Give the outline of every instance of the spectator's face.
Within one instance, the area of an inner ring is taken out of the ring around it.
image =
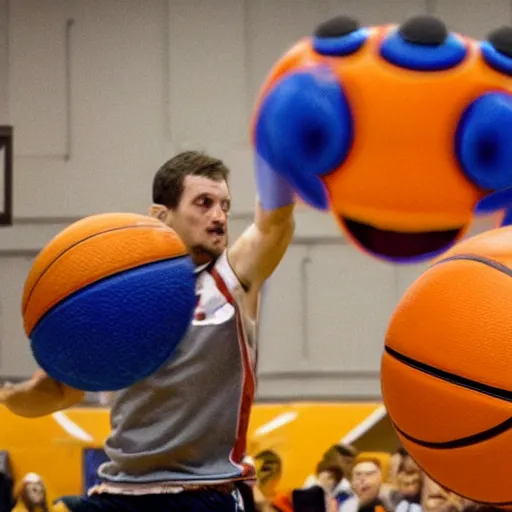
[[[413,498],[419,495],[421,488],[421,474],[416,471],[415,472],[409,473],[402,472],[398,474],[397,483],[398,481],[398,489],[401,495],[405,498]]]
[[[354,466],[352,483],[354,492],[357,494],[362,505],[370,502],[375,499],[378,495],[382,481],[381,469],[374,462],[360,462]]]
[[[406,473],[411,473],[416,472],[420,473],[421,471],[420,467],[418,465],[410,455],[408,455],[403,458],[403,471]]]
[[[321,471],[317,476],[318,485],[319,485],[328,493],[332,493],[338,484],[339,482],[334,474],[330,471]]]
[[[45,494],[43,484],[34,482],[32,483],[28,483],[25,488],[25,494],[27,499],[30,504],[35,505],[42,505],[44,502]]]
[[[458,496],[444,489],[431,479],[425,476],[423,485],[421,505],[424,512],[461,512],[463,509],[469,502]]]

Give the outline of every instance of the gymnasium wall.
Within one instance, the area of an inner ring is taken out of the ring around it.
[[[22,328],[19,308],[21,288],[35,253],[58,231],[81,216],[106,211],[145,211],[150,199],[151,178],[158,166],[175,152],[186,148],[201,148],[223,158],[232,168],[233,215],[231,223],[232,239],[250,222],[255,201],[248,127],[255,94],[272,63],[297,39],[310,33],[318,23],[340,12],[358,17],[363,24],[398,22],[414,14],[427,12],[441,16],[451,28],[479,38],[500,24],[512,22],[512,2],[508,0],[63,0],[0,0],[0,124],[14,124],[15,133],[14,226],[0,229],[0,376],[27,377],[35,369]],[[344,243],[330,217],[302,208],[298,213],[296,240],[265,291],[262,315],[259,398],[320,398],[364,399],[379,397],[379,361],[387,320],[401,294],[424,267],[414,266],[398,268],[371,260]],[[476,232],[491,225],[485,219],[472,230]]]

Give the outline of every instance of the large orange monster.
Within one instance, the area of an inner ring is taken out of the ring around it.
[[[361,28],[352,18],[338,17],[320,25],[313,36],[299,41],[275,65],[261,90],[252,124],[252,134],[257,158],[287,180],[303,200],[313,207],[331,211],[350,241],[377,258],[402,263],[430,259],[446,250],[464,235],[475,213],[504,209],[512,204],[512,140],[512,27],[503,27],[491,32],[486,41],[478,41],[448,31],[443,22],[433,17],[422,16],[410,19],[400,26],[391,25]]]

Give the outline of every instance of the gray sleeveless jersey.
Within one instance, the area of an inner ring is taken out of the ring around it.
[[[243,478],[248,469],[241,463],[245,454],[246,434],[255,387],[255,337],[242,312],[240,300],[242,289],[224,254],[211,267],[200,272],[197,281],[198,304],[193,322],[187,334],[170,360],[152,376],[120,392],[113,403],[111,415],[112,432],[104,446],[110,461],[99,467],[98,475],[105,483],[208,483]]]

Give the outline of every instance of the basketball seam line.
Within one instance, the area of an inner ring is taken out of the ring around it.
[[[512,417],[511,417],[501,423],[483,431],[453,440],[437,442],[420,440],[408,434],[401,429],[393,422],[394,427],[399,431],[402,436],[414,443],[427,448],[442,450],[461,448],[478,444],[498,436],[509,430],[512,426]]]
[[[461,254],[459,255],[453,255],[435,263],[432,267],[437,266],[443,263],[453,261],[461,260],[472,261],[483,264],[501,272],[511,277],[512,277],[512,270],[505,265],[497,261],[491,259],[476,255],[470,254]]]
[[[386,345],[385,348],[386,353],[395,359],[410,367],[449,383],[499,399],[512,403],[512,392],[504,389],[484,384],[434,367],[424,363],[420,362],[402,354]]]
[[[386,346],[384,351],[392,358],[412,368],[449,383],[488,395],[497,398],[504,398],[493,393],[489,393],[479,388],[485,387],[507,393],[512,394],[498,388],[493,388],[449,373],[435,368],[423,363],[414,360]],[[443,450],[463,447],[480,443],[499,435],[509,430],[512,426],[512,417],[494,426],[481,432],[450,441],[436,442],[424,441],[411,436],[400,429],[392,419],[391,420],[396,429],[407,439],[423,447]]]
[[[404,437],[410,441],[417,444],[421,445],[421,441],[416,439],[402,431],[396,424],[392,418],[388,410],[388,415],[393,426],[396,430],[398,432]],[[502,502],[496,502],[480,501],[478,503],[491,505],[496,507],[503,506],[507,506],[512,505],[512,501]],[[437,482],[440,486],[441,485],[430,473],[430,472],[422,468],[425,474],[429,476],[432,480]],[[462,498],[470,499],[470,497],[459,494]]]
[[[113,228],[103,231],[99,233],[95,233],[91,235],[76,242],[57,255],[46,267],[40,274],[30,290],[25,303],[22,313],[24,314],[26,311],[31,298],[36,287],[42,278],[48,271],[51,267],[56,262],[69,251],[82,243],[101,235],[109,233],[126,229],[141,228],[155,228],[162,229],[162,226],[154,224],[142,224],[140,225],[124,226]]]

